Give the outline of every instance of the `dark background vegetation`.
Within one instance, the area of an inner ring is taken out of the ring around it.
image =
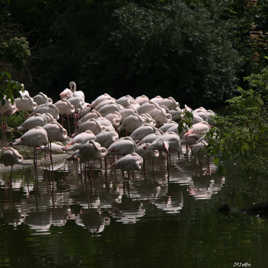
[[[152,96],[158,95],[175,97],[181,104],[185,103],[195,106],[201,105],[209,107],[221,106],[225,100],[235,95],[238,84],[243,86],[243,77],[263,69],[264,57],[267,52],[267,39],[265,34],[268,27],[268,0],[253,1],[239,0],[93,0],[11,0],[0,0],[0,71],[9,71],[14,79],[23,82],[32,95],[41,91],[57,99],[59,92],[67,86],[70,80],[76,81],[80,90],[84,90],[89,101],[105,91],[116,97],[128,94],[135,96],[145,94]]]

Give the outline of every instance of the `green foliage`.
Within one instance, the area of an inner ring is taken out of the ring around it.
[[[217,156],[217,163],[220,159],[230,161],[234,163],[239,163],[248,168],[254,168],[258,169],[262,164],[262,168],[267,164],[268,142],[267,136],[268,134],[268,128],[267,105],[264,105],[264,100],[267,99],[268,94],[267,87],[267,67],[259,74],[254,74],[246,78],[250,86],[258,87],[257,90],[250,89],[246,90],[238,88],[239,95],[227,101],[228,103],[228,116],[217,116],[215,127],[213,127],[207,137],[209,141],[209,153],[212,155]]]
[[[12,103],[13,102],[15,97],[19,96],[19,90],[21,89],[22,85],[18,82],[11,79],[11,75],[9,73],[5,72],[0,72],[0,99],[2,104],[4,104],[5,100],[6,99],[10,99]]]
[[[0,55],[4,60],[13,64],[15,68],[19,69],[25,66],[26,62],[30,56],[31,54],[28,41],[25,37],[18,37],[16,36],[8,40],[4,41],[0,43]]]
[[[193,123],[193,113],[189,111],[187,111],[186,109],[181,113],[180,118],[181,119],[175,121],[178,123],[178,133],[180,136],[183,132],[191,127]]]
[[[268,67],[266,67],[262,69],[260,73],[254,74],[251,75],[245,78],[245,82],[246,80],[249,84],[249,86],[259,93],[262,97],[263,98],[266,105],[268,104]],[[268,60],[267,58],[266,60]]]
[[[7,125],[11,128],[16,128],[22,124],[25,120],[26,119],[25,116],[24,112],[20,111],[18,112],[17,112],[13,114],[7,118]]]

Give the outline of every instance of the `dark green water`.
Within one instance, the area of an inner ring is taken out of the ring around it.
[[[216,209],[225,202],[238,208],[249,206],[254,202],[267,200],[267,183],[265,178],[250,177],[241,173],[221,175],[216,173],[212,176],[198,176],[188,167],[172,170],[169,183],[163,171],[153,177],[147,175],[145,179],[141,175],[127,184],[117,175],[112,174],[107,177],[93,173],[94,182],[81,179],[74,170],[67,176],[61,178],[58,174],[52,178],[44,176],[41,170],[35,179],[31,169],[20,170],[13,174],[12,188],[8,187],[9,174],[0,174],[0,267],[123,267],[256,267],[268,267],[268,221],[259,217],[240,214],[222,215]]]

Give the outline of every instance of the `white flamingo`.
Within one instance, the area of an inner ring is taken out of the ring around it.
[[[56,102],[55,105],[58,108],[60,116],[61,115],[70,115],[74,113],[75,111],[75,109],[73,105],[67,100],[60,100]]]
[[[96,142],[99,142],[103,147],[107,148],[114,142],[119,139],[119,137],[118,133],[114,130],[102,130],[101,132],[96,135]]]
[[[138,144],[136,152],[141,156],[142,156],[143,160],[143,164],[144,176],[146,172],[147,167],[146,169],[147,163],[151,162],[153,173],[154,171],[154,159],[159,157],[159,151],[152,148],[150,143],[143,143],[139,145]]]
[[[4,98],[0,103],[0,116],[1,124],[2,138],[2,142],[3,144],[6,143],[7,138],[6,136],[6,132],[8,128],[7,121],[7,117],[13,114],[17,111],[16,105],[11,102],[12,101],[8,99],[7,100],[5,96]]]
[[[114,111],[116,112],[110,113],[109,112],[106,116],[105,114],[105,118],[106,118],[112,123],[113,127],[117,129],[119,126],[121,122],[122,118],[122,117],[120,113],[121,112]]]
[[[62,100],[71,98],[73,95],[73,91],[68,88],[66,88],[58,95],[60,95],[60,99],[62,99]]]
[[[25,145],[31,147],[33,147],[34,151],[34,154],[33,161],[35,169],[37,168],[37,161],[36,148],[41,146],[44,145],[48,144],[49,140],[48,139],[47,131],[42,127],[39,126],[31,129],[26,132],[12,144],[15,145]]]
[[[73,153],[72,157],[78,159],[79,159],[80,163],[85,163],[85,164],[90,161],[100,160],[104,158],[107,154],[107,149],[103,147],[98,143],[94,141],[91,140],[84,144],[80,144],[76,146],[77,150]],[[87,173],[86,167],[84,171],[85,173],[85,177]]]
[[[135,115],[130,115],[125,118],[121,123],[121,124],[118,129],[118,130],[120,133],[125,132],[126,135],[128,135],[132,133],[133,131],[139,127],[144,124],[144,121],[142,117],[137,114],[133,114]]]
[[[116,100],[107,93],[105,93],[99,96],[93,101],[92,100],[91,106],[93,109],[100,103],[105,100],[112,99],[115,101]]]
[[[116,104],[117,103],[121,105],[125,108],[127,108],[134,107],[135,109],[139,107],[140,106],[133,97],[129,95],[126,95],[116,100]]]
[[[178,123],[174,122],[175,121],[172,121],[165,123],[158,129],[164,132],[168,131],[171,127],[177,127],[178,129]]]
[[[68,137],[67,132],[67,130],[61,126],[58,122],[52,122],[54,123],[49,123],[45,125],[44,124],[44,128],[47,132],[48,139],[49,143],[49,148],[50,158],[52,170],[53,170],[53,163],[52,154],[51,143],[57,141],[62,141],[62,142],[66,141]]]
[[[204,121],[208,122],[209,124],[212,121],[216,114],[212,110],[208,110],[203,107],[200,107],[196,109],[193,111],[193,115],[194,114],[200,117]]]
[[[146,136],[153,133],[157,133],[157,132],[159,133],[158,129],[152,126],[148,125],[143,125],[137,128],[132,132],[130,136],[137,142],[138,142],[144,138]]]
[[[37,105],[46,104],[51,104],[53,103],[52,99],[47,96],[47,95],[42,92],[39,92],[38,94],[33,97],[34,102],[38,103],[37,104]]]
[[[55,119],[56,120],[60,119],[59,118],[59,111],[55,104],[48,103],[50,104],[44,103],[46,104],[42,104],[38,106],[34,109],[33,114],[41,113],[39,114],[46,113],[50,113]]]
[[[137,97],[136,96],[135,100],[138,104],[142,105],[144,103],[149,102],[149,98],[145,95],[142,95]]]
[[[162,135],[161,133],[152,133],[147,135],[137,144],[149,143],[151,144],[152,143]]]
[[[184,134],[183,139],[183,143],[187,144],[186,145],[186,153],[188,156],[189,150],[189,146],[192,145],[202,138],[210,129],[211,128],[209,124],[205,121],[203,121],[192,125],[192,127]]]
[[[37,107],[37,103],[29,96],[26,95],[22,98],[16,98],[15,101],[16,106],[19,112],[20,111],[27,112],[31,112]]]
[[[93,119],[98,119],[96,118],[101,117],[101,115],[98,111],[94,110],[92,110],[82,116],[79,120],[78,123],[78,125],[88,120]]]
[[[50,146],[46,145],[44,145],[40,146],[40,150],[42,150],[49,153],[49,150],[51,150],[51,152],[57,154],[61,154],[66,153],[65,146],[60,142],[52,142]]]
[[[137,111],[139,114],[150,113],[154,108],[155,110],[155,108],[157,104],[153,102],[149,101],[144,103],[137,109]]]
[[[107,104],[103,105],[99,110],[98,108],[98,112],[103,116],[105,116],[110,113],[118,112],[124,107],[116,103],[113,104]]]
[[[161,106],[162,107],[166,108],[164,109],[172,110],[172,109],[174,110],[178,108],[179,107],[179,103],[172,97],[171,96],[167,98],[162,98],[161,96],[157,96],[153,98],[150,101],[154,102]]]
[[[53,116],[49,113],[46,113],[42,114],[36,114],[26,119],[17,129],[20,131],[26,131],[32,128],[39,126],[43,126],[48,123],[53,121],[54,120]]]
[[[45,125],[44,124],[44,129],[47,131],[48,139],[50,142],[57,141],[63,141],[63,142],[67,140],[68,136],[67,134],[67,130],[64,128],[63,128],[61,124],[57,122],[52,122],[54,123],[49,123]]]
[[[130,108],[124,108],[119,111],[119,112],[122,118],[122,121],[127,117],[130,115],[134,115],[138,113],[134,110],[136,109]]]
[[[75,111],[78,115],[83,109],[85,101],[79,96],[73,96],[69,98],[68,101],[74,106],[75,110]]]
[[[101,133],[102,127],[98,121],[96,119],[92,118],[93,119],[90,119],[86,121],[82,122],[78,124],[78,132],[80,132],[80,133],[85,131],[87,130],[91,130],[96,136],[100,131]]]
[[[124,155],[132,153],[136,151],[136,144],[134,140],[130,137],[124,137],[117,140],[110,145],[108,149],[108,153],[114,155]]]
[[[125,171],[127,171],[128,175],[128,177],[129,179],[130,171],[141,170],[143,163],[143,158],[138,154],[134,152],[130,154],[128,154],[126,155],[117,160],[112,166],[112,168],[119,169],[124,172]]]
[[[62,123],[63,124],[64,117],[67,117],[67,121],[68,133],[72,132],[71,131],[70,119],[70,115],[74,114],[75,110],[74,106],[67,100],[65,99],[61,100],[60,100],[55,103],[55,106],[58,108]]]
[[[157,125],[160,126],[167,122],[171,121],[172,117],[172,115],[167,112],[166,111],[165,109],[161,107],[158,104],[154,106],[156,107],[147,113],[155,120]]]
[[[95,134],[90,130],[86,130],[86,131],[80,133],[71,138],[71,141],[67,144],[67,148],[72,145],[77,144],[82,144],[86,143],[91,140],[95,140],[96,138]]]
[[[95,104],[94,109],[98,111],[103,108],[103,107],[108,105],[117,104],[115,99],[113,98],[107,98],[109,99],[104,99],[96,105]]]
[[[12,177],[13,167],[16,164],[22,164],[23,158],[23,157],[15,148],[11,147],[4,147],[1,152],[0,163],[2,163],[6,166],[10,166],[10,181]],[[10,185],[11,187],[11,184]]]
[[[105,157],[107,153],[107,149],[103,147],[98,143],[94,141],[91,140],[84,144],[81,144],[77,147],[79,148],[78,151],[75,152],[74,155],[79,158],[81,162],[87,162],[87,161],[99,159]]]

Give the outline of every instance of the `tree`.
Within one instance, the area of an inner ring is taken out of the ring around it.
[[[192,9],[181,1],[166,1],[171,3],[157,4],[137,4],[131,3],[113,11],[114,25],[110,35],[106,38],[95,52],[89,54],[84,65],[84,73],[90,73],[89,80],[84,76],[84,84],[94,88],[113,88],[114,95],[125,94],[131,89],[135,89],[136,94],[146,92],[150,95],[156,94],[175,95],[186,102],[198,105],[205,103],[213,104],[218,103],[231,96],[236,80],[236,70],[239,59],[238,53],[234,50],[225,25],[216,21],[205,7],[201,6]]]
[[[12,73],[15,77],[15,79],[21,78],[20,74],[24,72],[24,69],[27,69],[29,75],[29,71],[27,68],[27,62],[31,56],[31,52],[29,47],[29,43],[27,39],[23,34],[18,24],[12,20],[9,8],[9,0],[1,0],[0,3],[1,10],[0,13],[0,63],[1,71],[8,71]],[[1,77],[10,81],[9,74],[3,73]]]

